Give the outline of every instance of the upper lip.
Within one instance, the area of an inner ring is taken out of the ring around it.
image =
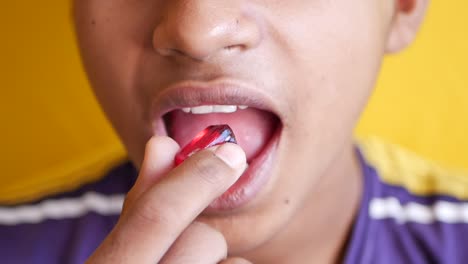
[[[157,120],[173,110],[204,105],[243,105],[271,112],[282,119],[281,113],[271,97],[262,90],[254,86],[238,81],[222,79],[218,79],[210,82],[190,81],[186,81],[175,84],[168,87],[152,102],[152,112],[153,127],[158,124]]]

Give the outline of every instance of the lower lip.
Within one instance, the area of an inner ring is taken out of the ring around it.
[[[230,187],[225,193],[216,199],[205,209],[204,213],[218,213],[235,210],[246,205],[254,199],[267,184],[267,183],[270,178],[276,152],[282,129],[280,124],[273,135],[258,156],[251,161],[247,169],[235,184]]]

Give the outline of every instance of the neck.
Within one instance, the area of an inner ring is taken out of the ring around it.
[[[345,148],[335,161],[330,164],[329,168],[310,193],[304,203],[288,226],[272,240],[249,254],[249,259],[255,263],[265,263],[278,264],[287,263],[291,264],[302,263],[307,259],[307,263],[335,263],[342,260],[347,242],[360,201],[362,184],[362,174],[360,164],[352,142]],[[275,252],[273,257],[271,252]]]

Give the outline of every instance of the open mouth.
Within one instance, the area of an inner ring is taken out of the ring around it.
[[[245,205],[254,199],[267,184],[271,177],[277,147],[283,127],[282,120],[277,111],[264,96],[246,89],[239,90],[237,86],[232,87],[228,85],[194,86],[195,85],[184,86],[180,85],[162,96],[155,103],[156,111],[155,134],[171,136],[182,148],[189,143],[197,134],[208,126],[226,124],[232,128],[238,143],[245,152],[249,166],[236,183],[220,197],[215,200],[205,211],[210,212],[232,211]]]
[[[198,132],[212,125],[227,124],[232,128],[236,137],[238,143],[246,153],[248,163],[255,159],[265,147],[280,124],[278,117],[270,112],[246,106],[226,105],[203,105],[205,106],[190,107],[174,110],[163,116],[168,135],[176,141],[180,146],[184,146],[192,140]]]

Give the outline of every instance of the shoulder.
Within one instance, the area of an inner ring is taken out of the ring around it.
[[[125,194],[131,187],[136,177],[136,170],[128,163],[116,167],[104,175],[99,181],[82,186],[72,191],[49,196],[25,203],[13,205],[0,205],[0,253],[5,263],[82,263],[95,249],[115,225],[121,210]]]
[[[415,263],[463,263],[468,257],[468,252],[463,248],[468,241],[468,174],[460,170],[447,169],[433,162],[427,160],[404,148],[375,139],[371,139],[360,142],[360,149],[363,155],[367,172],[366,178],[367,190],[366,212],[369,226],[367,231],[370,240],[374,241],[374,254],[388,257],[389,264],[395,261]]]

